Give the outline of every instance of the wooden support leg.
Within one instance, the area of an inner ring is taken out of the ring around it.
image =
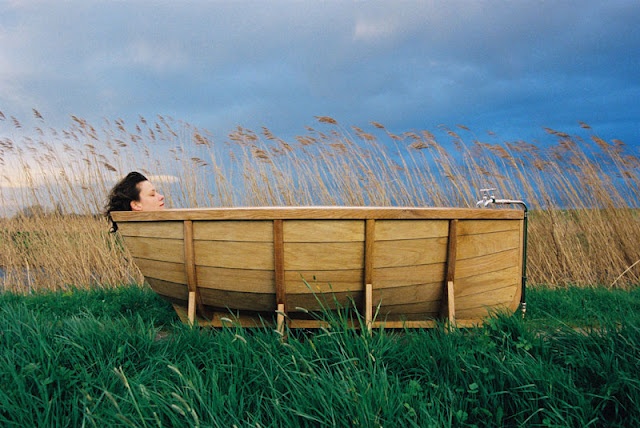
[[[194,325],[195,321],[196,311],[196,292],[194,291],[190,291],[188,297],[188,317],[189,323],[190,325]]]
[[[373,314],[372,295],[372,284],[368,283],[365,286],[365,318],[366,328],[370,334],[372,330],[372,322],[373,322],[372,318]]]
[[[454,290],[454,281],[447,281],[447,312],[448,320],[451,325],[455,324],[455,313]]]
[[[277,332],[281,335],[282,341],[285,338],[284,333],[285,317],[285,313],[284,311],[285,307],[283,303],[279,303],[277,307]]]

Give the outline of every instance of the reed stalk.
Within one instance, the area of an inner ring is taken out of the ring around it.
[[[466,126],[395,133],[374,121],[369,129],[346,127],[330,117],[318,117],[316,127],[306,127],[306,134],[283,140],[265,127],[258,132],[239,127],[221,140],[190,124],[167,117],[143,118],[130,125],[119,119],[95,126],[73,115],[67,129],[47,128],[41,113],[35,112],[32,127],[7,114],[0,114],[0,286],[0,290],[63,289],[70,286],[106,286],[143,280],[116,236],[107,233],[109,224],[99,215],[110,187],[130,170],[138,170],[149,176],[166,198],[168,207],[345,205],[474,207],[483,187],[496,187],[499,197],[523,199],[531,207],[528,272],[530,284],[633,286],[640,281],[640,222],[639,218],[640,160],[637,149],[618,140],[604,141],[584,122],[579,136],[548,129],[549,140],[537,145],[524,141],[500,141],[492,134],[484,142]]]

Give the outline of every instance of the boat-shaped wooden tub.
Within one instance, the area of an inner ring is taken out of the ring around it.
[[[522,210],[510,209],[368,207],[258,207],[250,208],[177,209],[149,212],[115,212],[111,214],[127,247],[144,276],[155,292],[172,302],[183,321],[219,326],[232,322],[247,326],[276,322],[281,329],[285,322],[291,327],[313,328],[322,324],[313,312],[356,305],[369,326],[404,327],[429,327],[442,318],[463,326],[478,324],[494,311],[516,312],[524,292],[525,216]]]

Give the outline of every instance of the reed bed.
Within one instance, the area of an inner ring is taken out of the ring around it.
[[[640,158],[635,147],[618,140],[604,141],[584,122],[579,136],[547,128],[548,140],[538,144],[522,141],[503,141],[489,133],[483,140],[465,126],[394,133],[375,121],[366,129],[341,124],[331,117],[317,117],[315,127],[305,127],[305,134],[283,140],[266,128],[256,131],[239,127],[219,141],[205,130],[169,117],[143,118],[129,125],[120,119],[95,125],[73,115],[66,129],[48,128],[42,115],[35,110],[27,125],[17,118],[0,112],[0,215],[0,290],[64,289],[70,286],[109,286],[143,280],[106,221],[99,215],[110,187],[130,170],[139,170],[150,177],[172,207],[307,205],[443,206],[470,207],[481,197],[480,188],[495,187],[497,196],[524,200],[530,208],[528,260],[529,283],[565,286],[570,284],[630,287],[640,281],[640,223],[638,207],[640,198]]]

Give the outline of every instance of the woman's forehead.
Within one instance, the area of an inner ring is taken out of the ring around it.
[[[139,183],[139,187],[140,191],[149,192],[155,190],[151,182],[147,181],[143,181]]]

